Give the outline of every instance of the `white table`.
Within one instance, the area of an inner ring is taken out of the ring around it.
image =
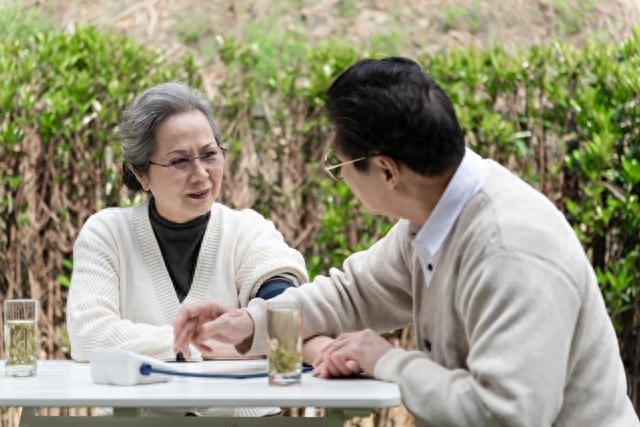
[[[268,385],[266,378],[240,379],[223,379],[174,377],[168,382],[131,386],[100,385],[92,383],[89,365],[68,361],[43,360],[38,362],[38,376],[27,378],[14,378],[4,377],[4,362],[0,362],[0,407],[23,407],[20,427],[115,426],[223,426],[236,427],[257,425],[270,426],[342,426],[345,421],[355,416],[368,416],[373,408],[384,408],[398,406],[401,402],[399,390],[396,384],[363,378],[351,379],[320,379],[304,373],[301,386],[274,387]],[[325,417],[262,417],[258,418],[200,417],[138,417],[138,408],[196,407],[237,407],[241,406],[324,407]],[[174,364],[176,368],[199,372],[231,373],[266,369],[266,362],[262,360],[246,361],[227,361]],[[35,416],[35,410],[39,407],[114,407],[114,416]]]

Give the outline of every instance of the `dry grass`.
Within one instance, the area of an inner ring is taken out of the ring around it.
[[[640,23],[640,0],[480,0],[370,0],[366,1],[344,0],[112,0],[108,2],[95,0],[21,0],[23,4],[45,10],[50,17],[64,28],[87,23],[102,27],[121,30],[152,47],[162,49],[170,57],[188,49],[200,55],[205,67],[219,66],[213,47],[215,36],[243,38],[247,36],[247,26],[263,26],[271,31],[288,28],[299,28],[312,42],[336,36],[360,44],[369,45],[377,37],[387,38],[401,54],[409,56],[439,52],[458,46],[475,46],[480,48],[500,43],[510,49],[561,40],[579,44],[592,37],[619,40],[628,35],[632,26]]]

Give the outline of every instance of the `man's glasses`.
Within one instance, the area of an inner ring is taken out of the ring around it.
[[[369,157],[373,156],[374,154],[364,156],[344,162],[341,162],[341,160],[333,150],[326,154],[324,159],[325,167],[324,169],[330,177],[337,181],[341,181],[343,178],[341,172],[342,166],[358,162],[364,160]]]
[[[209,149],[201,155],[193,157],[180,157],[172,160],[165,164],[149,161],[149,164],[164,167],[173,173],[178,176],[186,176],[192,173],[195,160],[199,160],[206,171],[222,166],[227,149],[219,146],[217,146]]]

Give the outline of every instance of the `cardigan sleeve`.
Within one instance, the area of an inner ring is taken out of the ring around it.
[[[302,310],[304,339],[319,335],[325,335],[336,337],[342,333],[369,328],[382,332],[387,332],[410,324],[412,319],[411,277],[406,246],[406,227],[396,225],[386,236],[374,244],[370,249],[353,254],[345,260],[342,270],[335,268],[331,269],[328,276],[317,276],[313,282],[285,290],[277,299],[291,299],[300,301]],[[264,303],[256,299],[251,301],[247,309],[256,326],[250,354],[258,354],[266,351],[266,311]]]
[[[433,425],[465,426],[472,425],[508,425],[529,426],[552,425],[561,408],[571,346],[570,338],[576,325],[580,304],[579,294],[567,278],[538,260],[515,253],[503,253],[474,268],[472,275],[463,275],[456,299],[457,314],[464,324],[470,347],[466,365],[453,369],[438,365],[423,352],[391,349],[376,363],[374,377],[399,383],[405,406],[415,415]]]
[[[236,286],[238,290],[238,302],[241,307],[246,307],[250,300],[256,296],[261,286],[267,281],[277,276],[283,277],[296,287],[309,281],[304,258],[301,253],[288,245],[281,234],[271,221],[267,220],[255,211],[247,209],[234,216],[235,225],[224,224],[225,230],[234,227],[242,227],[244,233],[230,232],[236,236],[235,255],[236,268],[235,275]]]

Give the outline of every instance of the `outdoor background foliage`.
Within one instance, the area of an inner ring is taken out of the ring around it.
[[[453,99],[470,148],[505,165],[548,196],[568,217],[598,273],[599,283],[618,335],[629,379],[629,391],[637,409],[640,405],[640,296],[640,28],[625,41],[619,44],[592,41],[580,49],[559,43],[509,53],[498,47],[480,51],[472,48],[453,50],[446,54],[417,58]],[[0,41],[0,195],[0,298],[36,297],[43,311],[40,322],[42,358],[68,358],[64,313],[66,293],[72,269],[72,244],[86,217],[106,206],[125,206],[139,202],[121,186],[119,149],[116,138],[116,118],[121,110],[139,91],[161,81],[179,79],[201,88],[203,81],[194,60],[189,55],[173,61],[116,34],[81,26],[68,34],[49,27],[45,21],[34,19],[1,21],[11,34]],[[322,111],[323,92],[341,71],[360,57],[394,54],[382,48],[367,51],[336,40],[302,45],[294,35],[273,40],[265,36],[259,44],[219,38],[217,47],[228,74],[211,98],[229,150],[221,201],[235,208],[251,207],[272,219],[287,241],[305,255],[311,277],[339,265],[350,252],[366,248],[387,232],[393,222],[367,214],[343,183],[334,183],[322,173],[322,158],[328,147],[329,129]],[[394,425],[407,414],[387,410],[374,413],[373,421],[376,426]],[[411,330],[389,331],[388,338],[398,345],[411,348]],[[11,414],[4,410],[1,420],[9,425]]]

